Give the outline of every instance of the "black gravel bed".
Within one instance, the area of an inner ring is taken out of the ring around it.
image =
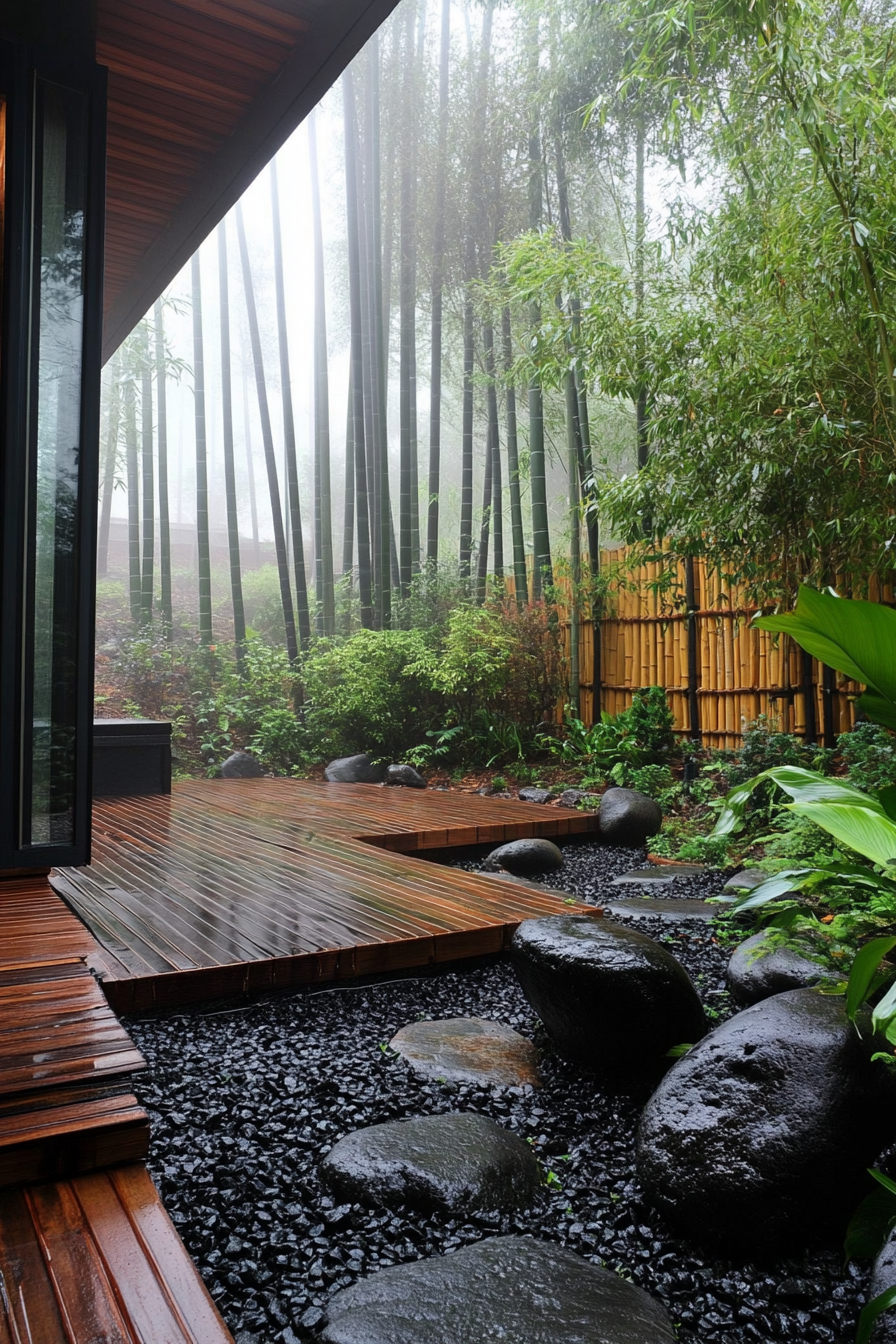
[[[867,1279],[866,1268],[843,1267],[839,1247],[811,1250],[763,1266],[722,1258],[681,1238],[649,1207],[634,1176],[634,1135],[640,1111],[657,1079],[643,1076],[608,1082],[553,1054],[505,959],[368,985],[291,993],[247,1006],[216,1005],[126,1021],[150,1066],[135,1087],[153,1122],[149,1165],[162,1197],[238,1344],[283,1344],[316,1340],[325,1302],[334,1291],[386,1266],[450,1251],[497,1233],[521,1233],[556,1241],[628,1277],[665,1302],[684,1344],[850,1344]],[[336,1203],[320,1187],[317,1164],[336,1141],[356,1128],[388,1120],[459,1110],[475,1110],[531,1140],[546,1179],[538,1207],[511,1217],[483,1214],[457,1220],[410,1211],[377,1211]],[[395,1032],[410,1021],[466,1015],[498,1020],[532,1038],[542,1047],[543,1086],[537,1092],[421,1082],[387,1046]],[[723,981],[727,953],[704,922],[637,921],[637,925],[666,943],[688,968],[713,1016],[727,1015]],[[565,866],[548,883],[596,901],[607,879],[643,860],[643,852],[613,850],[590,844],[565,848]],[[719,892],[718,873],[665,885],[661,895],[706,896]]]

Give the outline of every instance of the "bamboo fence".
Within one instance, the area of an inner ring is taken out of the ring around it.
[[[757,609],[747,603],[743,591],[698,559],[693,562],[690,591],[685,563],[632,565],[624,548],[602,552],[604,569],[620,578],[612,587],[607,613],[601,620],[597,643],[590,617],[580,621],[580,718],[589,726],[602,709],[613,716],[631,704],[634,689],[655,685],[665,687],[679,735],[718,748],[735,748],[741,743],[744,726],[764,715],[773,729],[834,746],[837,733],[849,730],[855,720],[854,701],[861,688],[810,658],[787,637],[760,631],[750,624]],[[862,597],[894,604],[893,584],[872,581]],[[595,653],[600,659],[600,695],[595,705]],[[561,617],[567,654],[569,649],[569,620]]]

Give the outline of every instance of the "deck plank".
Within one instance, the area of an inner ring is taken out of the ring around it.
[[[266,779],[243,781],[190,780],[175,785],[170,796],[108,799],[96,802],[92,865],[81,869],[62,869],[50,880],[89,927],[108,958],[102,981],[109,1000],[120,1012],[226,995],[433,963],[451,956],[474,956],[503,948],[521,919],[569,910],[562,895],[500,884],[471,873],[434,864],[419,856],[425,851],[539,835],[572,836],[596,829],[596,817],[509,800],[427,791]]]

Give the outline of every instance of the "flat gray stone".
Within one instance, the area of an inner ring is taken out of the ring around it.
[[[729,879],[722,890],[729,891],[744,892],[753,890],[768,878],[769,874],[755,868],[742,870]]]
[[[517,1236],[490,1237],[454,1253],[383,1270],[335,1294],[328,1304],[323,1339],[329,1344],[529,1344],[674,1344],[675,1336],[665,1308],[644,1291],[616,1275],[555,1244]]]
[[[668,898],[619,898],[602,904],[606,913],[646,918],[659,918],[671,920],[698,919],[710,922],[719,915],[719,907],[704,901]]]
[[[539,1085],[536,1050],[533,1043],[505,1025],[477,1018],[457,1018],[416,1022],[402,1028],[391,1040],[390,1047],[407,1059],[414,1072],[426,1078],[507,1087],[533,1087]]]
[[[575,809],[581,804],[592,810],[600,809],[600,796],[574,788],[565,790],[560,795],[558,801],[560,807]]]
[[[322,1162],[320,1172],[323,1181],[345,1203],[359,1202],[374,1206],[404,1204],[430,1212],[460,1213],[472,1210],[497,1210],[509,1212],[531,1205],[539,1186],[539,1167],[531,1148],[523,1139],[476,1113],[454,1113],[379,1124],[358,1130],[339,1141]]]
[[[649,869],[633,870],[611,880],[610,886],[626,886],[630,885],[641,886],[645,885],[658,886],[669,886],[675,881],[674,875],[667,874],[661,869],[653,868]]]
[[[542,788],[532,787],[525,787],[519,790],[519,800],[543,805],[548,803],[552,797],[550,790]]]

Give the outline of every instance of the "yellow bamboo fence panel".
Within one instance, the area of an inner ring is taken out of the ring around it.
[[[814,736],[819,741],[848,730],[855,721],[854,700],[860,688],[805,656],[792,640],[761,631],[750,625],[755,612],[742,590],[699,559],[693,563],[693,604],[689,614],[685,565],[631,564],[624,547],[602,551],[603,570],[615,577],[597,635],[601,687],[595,688],[595,637],[590,611],[580,613],[580,718],[590,726],[603,710],[614,716],[631,703],[634,690],[653,685],[665,687],[678,732],[684,738],[701,738],[705,745],[732,749],[741,743],[744,726],[762,716],[778,731]],[[837,576],[836,587],[843,594],[896,605],[893,584],[874,581],[855,591],[844,576]],[[569,640],[568,585],[558,581],[562,642],[568,660]],[[694,638],[694,668],[690,668],[689,639]],[[699,722],[691,722],[691,706],[696,703]],[[509,578],[506,589],[512,596],[514,583]]]

